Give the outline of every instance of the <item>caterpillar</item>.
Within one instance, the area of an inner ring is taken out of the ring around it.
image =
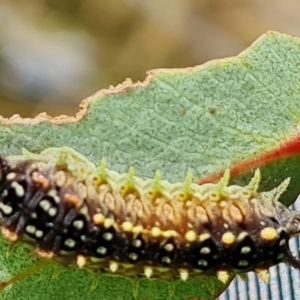
[[[36,155],[24,149],[22,156],[0,157],[0,217],[2,228],[2,235],[11,242],[21,240],[34,247],[37,254],[43,258],[52,259],[64,265],[75,265],[97,271],[133,276],[157,277],[167,279],[179,278],[184,281],[193,276],[216,275],[221,282],[226,283],[229,279],[231,273],[239,274],[255,271],[264,282],[269,282],[268,267],[284,262],[300,270],[300,263],[292,254],[289,248],[288,241],[300,232],[300,212],[291,210],[279,202],[279,198],[289,185],[289,177],[271,191],[258,192],[261,172],[257,169],[248,186],[229,185],[230,175],[228,169],[219,182],[199,185],[192,182],[192,177],[189,172],[184,182],[176,183],[161,180],[160,171],[156,172],[154,179],[143,180],[135,176],[132,167],[127,174],[120,174],[106,168],[105,159],[98,168],[81,154],[68,147],[49,148]]]

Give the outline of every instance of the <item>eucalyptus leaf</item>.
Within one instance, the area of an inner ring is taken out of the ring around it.
[[[236,57],[213,61],[193,68],[150,71],[144,83],[134,84],[129,80],[116,87],[101,91],[84,101],[76,117],[63,116],[51,118],[44,114],[32,119],[25,119],[15,116],[10,119],[0,118],[0,155],[18,155],[23,147],[32,152],[40,152],[46,148],[68,146],[83,154],[93,163],[99,164],[102,158],[106,158],[108,168],[123,173],[134,166],[136,175],[143,178],[153,178],[157,169],[162,172],[163,178],[172,182],[183,181],[187,172],[191,169],[195,181],[247,159],[257,157],[296,135],[300,117],[300,39],[274,32],[269,32],[261,37],[248,49]],[[202,280],[192,278],[183,283],[179,280],[165,281],[160,279],[130,278],[107,274],[95,274],[90,271],[63,267],[50,262],[31,275],[25,274],[23,279],[7,286],[0,294],[0,299],[74,299],[114,299],[151,299],[155,300],[178,299],[213,299],[226,287],[213,276],[204,276]],[[289,205],[294,201],[299,190],[298,185],[300,181],[299,155],[283,156],[263,166],[261,189],[266,190],[274,188],[284,178],[291,177],[291,185],[282,200]],[[41,262],[36,255],[19,242],[11,250],[11,244],[1,237],[0,244],[1,280],[5,281],[25,270],[29,270]],[[240,184],[246,184],[254,170],[250,169],[233,180]]]

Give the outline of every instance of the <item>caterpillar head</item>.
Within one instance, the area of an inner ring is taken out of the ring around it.
[[[260,216],[261,220],[264,218],[272,220],[274,228],[278,227],[277,228],[277,232],[279,233],[279,236],[286,236],[286,243],[289,239],[300,235],[300,210],[297,211],[290,209],[283,204],[279,201],[280,197],[286,190],[290,181],[290,178],[287,178],[277,187],[270,191],[266,192],[262,192],[257,195],[257,197],[260,209],[259,209],[262,214]],[[279,241],[279,245],[286,248],[280,255],[284,254],[285,262],[295,268],[300,270],[300,262],[292,253],[288,245],[283,241]],[[267,236],[262,239],[268,239]],[[275,247],[272,251],[276,251]]]
[[[283,216],[282,216],[286,223],[285,228],[286,231],[290,238],[295,237],[300,235],[300,210],[295,211],[287,210],[286,210]],[[292,253],[288,247],[287,252],[287,263],[293,267],[299,270],[300,270],[300,262]]]

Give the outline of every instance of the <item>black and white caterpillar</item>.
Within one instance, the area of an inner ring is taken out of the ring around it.
[[[260,180],[260,173],[258,169],[249,184],[243,187],[235,185],[228,186],[229,178],[229,171],[225,172],[223,178],[217,183],[195,184],[188,173],[185,182],[172,184],[159,178],[161,173],[157,172],[154,179],[143,180],[135,176],[132,168],[128,174],[121,174],[107,169],[103,160],[98,169],[82,155],[67,147],[47,149],[38,155],[25,151],[23,156],[14,156],[0,159],[0,206],[2,230],[3,236],[10,241],[22,240],[34,246],[38,255],[47,258],[51,258],[65,265],[77,264],[80,268],[84,267],[96,270],[132,276],[156,277],[169,279],[178,277],[186,281],[190,276],[215,275],[226,284],[230,273],[245,273],[254,270],[264,282],[268,282],[269,278],[268,268],[281,262],[285,262],[300,270],[300,263],[289,251],[288,239],[300,233],[300,212],[290,210],[277,200],[290,183],[288,178],[276,188],[267,192],[257,193]]]

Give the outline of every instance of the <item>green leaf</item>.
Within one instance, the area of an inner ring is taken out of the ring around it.
[[[175,182],[184,180],[188,170],[192,171],[195,179],[204,180],[208,176],[233,165],[234,182],[245,185],[254,167],[260,166],[262,170],[262,190],[270,189],[278,185],[282,179],[291,176],[291,186],[282,198],[285,203],[291,203],[297,195],[300,178],[298,149],[292,151],[286,143],[294,137],[296,142],[300,112],[300,40],[283,34],[269,32],[256,41],[251,47],[237,57],[215,61],[193,68],[150,71],[145,83],[132,84],[130,80],[115,88],[101,91],[84,102],[76,118],[60,117],[52,119],[42,115],[34,119],[22,119],[14,116],[11,120],[1,119],[0,136],[0,150],[2,155],[20,154],[23,147],[33,152],[39,152],[48,147],[69,146],[86,156],[97,165],[104,156],[110,169],[124,173],[133,166],[138,177],[153,177],[157,168],[161,171],[164,179]],[[190,279],[186,282],[142,279],[133,279],[107,274],[96,275],[86,270],[62,267],[50,262],[34,274],[6,287],[0,295],[0,299],[115,299],[190,299],[213,299],[226,287],[214,277],[203,277],[203,280]],[[37,265],[41,261],[21,244],[17,244],[13,252],[10,248],[11,244],[1,238],[0,243],[1,280],[7,280],[14,275]],[[251,160],[243,166],[243,160]],[[285,145],[288,150],[282,152]]]

